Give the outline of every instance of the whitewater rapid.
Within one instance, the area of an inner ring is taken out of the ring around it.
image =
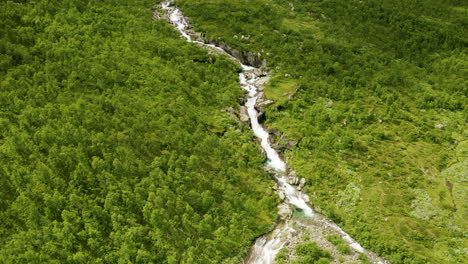
[[[258,121],[258,112],[255,106],[260,95],[258,82],[261,77],[259,69],[251,66],[245,65],[237,58],[233,57],[226,51],[216,45],[199,41],[193,40],[188,32],[189,26],[188,22],[179,9],[171,5],[174,0],[166,0],[161,3],[162,9],[166,11],[168,16],[169,22],[180,32],[181,36],[189,42],[215,49],[239,63],[242,70],[239,74],[240,87],[247,92],[247,99],[245,106],[247,109],[251,127],[256,137],[260,140],[262,149],[265,151],[267,158],[267,167],[271,168],[275,171],[278,193],[283,193],[285,198],[283,203],[288,205],[291,210],[301,211],[304,217],[320,219],[324,226],[327,226],[339,234],[356,252],[366,252],[361,246],[338,226],[315,212],[308,204],[309,199],[307,195],[297,189],[288,182],[286,171],[287,167],[285,163],[281,158],[276,150],[273,149],[269,141],[269,134]],[[286,220],[285,222],[280,224],[270,233],[258,238],[253,246],[249,255],[243,263],[262,264],[267,264],[274,263],[274,259],[277,254],[292,237],[295,232],[290,220]]]

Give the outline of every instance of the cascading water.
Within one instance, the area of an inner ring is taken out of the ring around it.
[[[239,74],[240,84],[241,88],[247,91],[247,100],[245,104],[250,119],[251,127],[256,137],[260,139],[261,145],[267,156],[267,166],[274,170],[278,189],[278,193],[283,193],[285,198],[283,203],[294,209],[301,211],[305,217],[319,221],[324,226],[341,236],[355,251],[369,253],[339,227],[335,224],[320,215],[315,213],[311,207],[307,204],[308,199],[307,195],[299,191],[294,187],[288,183],[286,175],[286,165],[279,155],[271,146],[268,139],[270,134],[260,125],[258,118],[258,113],[255,107],[259,96],[259,85],[257,85],[260,78],[257,68],[245,65],[237,58],[231,56],[228,52],[213,44],[193,40],[188,32],[189,25],[187,21],[180,10],[170,5],[174,0],[166,0],[161,3],[161,8],[167,12],[169,20],[187,41],[218,50],[223,54],[230,57],[241,65],[242,70]],[[292,219],[288,219],[283,223],[279,224],[274,231],[257,239],[248,257],[243,263],[264,264],[274,263],[274,259],[277,254],[294,235],[295,230],[292,224]],[[374,257],[380,263],[385,263],[386,261],[378,257]]]

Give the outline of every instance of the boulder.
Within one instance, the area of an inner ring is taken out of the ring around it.
[[[264,92],[259,92],[257,98],[256,107],[259,107],[268,105],[273,103],[273,101],[271,100],[267,100],[265,97]]]
[[[245,123],[249,122],[250,118],[249,119],[248,111],[246,106],[242,106],[240,107],[240,111],[239,115],[240,121]]]
[[[272,100],[266,100],[261,103],[262,106],[267,105],[274,103],[274,101]]]
[[[282,190],[278,192],[279,197],[281,201],[285,201],[284,200],[286,197],[284,191],[282,191]]]
[[[292,185],[298,185],[299,183],[299,178],[297,177],[290,177],[292,176],[288,177],[288,183]]]
[[[287,182],[292,185],[298,185],[300,181],[299,177],[297,177],[296,172],[292,170],[293,171],[290,171],[287,178]]]
[[[292,215],[292,211],[289,205],[285,203],[283,203],[278,206],[278,213],[280,220],[284,220],[289,219]]]
[[[302,189],[305,185],[306,181],[305,178],[301,178],[299,184],[299,188],[301,188]]]
[[[289,140],[285,141],[285,148],[289,150],[291,150],[297,145],[297,141],[292,140]]]
[[[267,72],[265,71],[261,68],[257,68],[254,70],[254,74],[258,77],[263,77],[267,76]]]
[[[206,41],[217,46],[221,48],[227,52],[227,53],[236,58],[241,62],[244,64],[252,66],[257,68],[266,66],[266,61],[261,59],[261,58],[250,52],[243,52],[232,48],[223,43],[216,40],[210,40]]]
[[[238,98],[238,103],[241,105],[245,105],[246,101],[247,103],[247,98],[244,96]]]
[[[297,175],[295,171],[293,170],[291,170],[288,175],[290,177],[296,177]]]
[[[259,92],[257,95],[257,104],[260,104],[265,101],[265,99],[264,92]]]

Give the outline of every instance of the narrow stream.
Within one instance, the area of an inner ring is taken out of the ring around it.
[[[267,156],[267,167],[274,169],[277,186],[277,193],[284,195],[283,206],[289,207],[291,211],[295,210],[301,212],[302,218],[313,220],[317,223],[320,223],[320,227],[326,228],[332,232],[340,235],[349,245],[353,249],[357,252],[366,253],[374,262],[381,263],[389,263],[370,252],[364,249],[338,226],[321,215],[316,213],[308,204],[309,199],[307,195],[297,189],[288,182],[286,171],[287,167],[285,163],[271,146],[269,140],[269,134],[261,125],[258,120],[258,113],[255,107],[260,94],[261,87],[258,84],[260,79],[265,77],[259,75],[259,69],[251,66],[245,65],[237,58],[231,56],[228,52],[213,44],[192,40],[189,30],[189,25],[181,11],[172,5],[174,0],[166,0],[161,3],[162,9],[167,12],[169,22],[175,26],[176,28],[187,41],[214,49],[225,55],[230,57],[241,65],[242,70],[239,74],[240,85],[247,93],[247,100],[245,104],[250,120],[251,127],[256,137],[260,139],[261,145]],[[244,263],[260,264],[268,264],[273,263],[276,255],[293,237],[296,232],[294,226],[302,226],[307,225],[307,221],[294,219],[289,216],[284,222],[279,224],[272,232],[258,238],[253,246],[249,255],[244,261]]]

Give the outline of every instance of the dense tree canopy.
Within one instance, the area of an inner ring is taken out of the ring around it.
[[[270,177],[262,169],[264,161],[248,128],[242,126],[223,109],[236,106],[242,92],[238,85],[237,66],[225,58],[209,54],[198,46],[186,43],[166,21],[152,21],[152,0],[40,0],[34,1],[0,1],[0,263],[219,263],[223,261],[237,263],[255,238],[270,229],[275,215],[276,197],[272,191]]]

